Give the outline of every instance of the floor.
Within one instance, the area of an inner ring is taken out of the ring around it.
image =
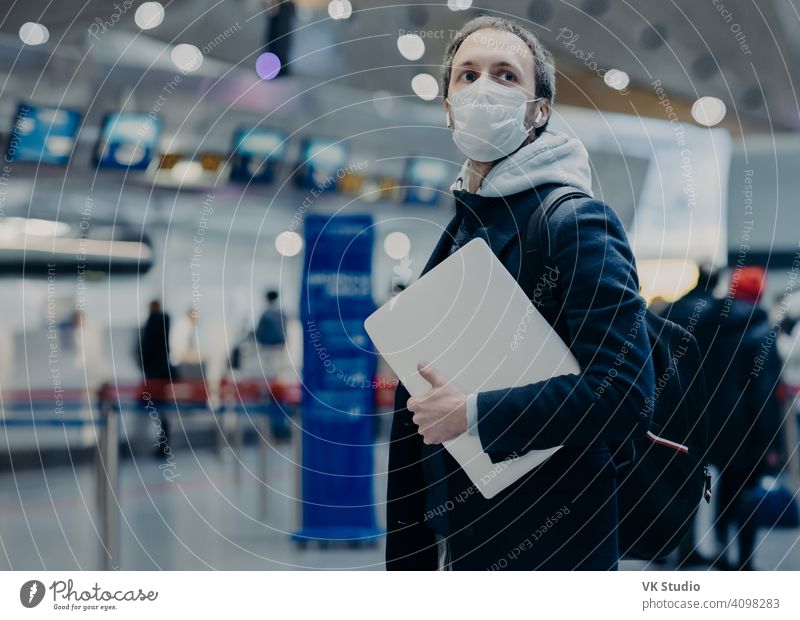
[[[260,514],[262,484],[258,480],[258,455],[254,447],[243,447],[238,458],[228,449],[220,456],[211,449],[176,451],[172,481],[166,481],[159,461],[149,457],[123,460],[120,473],[122,525],[120,568],[126,570],[191,570],[202,569],[241,570],[357,569],[382,570],[383,544],[368,548],[310,545],[303,550],[289,539],[296,526],[295,473],[290,445],[285,444],[269,450],[265,519]],[[18,570],[95,570],[101,568],[99,528],[95,517],[94,468],[92,464],[68,465],[16,472],[0,471],[0,568]],[[796,531],[763,531],[755,562],[760,570],[800,570],[800,533]],[[379,508],[382,504],[385,485],[386,445],[378,448],[375,492]],[[671,568],[624,561],[621,568],[630,570]],[[710,524],[710,509],[702,508],[699,529],[705,532]],[[700,550],[712,551],[711,537],[701,537]]]

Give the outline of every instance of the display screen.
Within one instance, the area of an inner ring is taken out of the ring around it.
[[[115,113],[107,116],[104,121],[95,154],[95,161],[100,168],[122,168],[136,170],[143,170],[147,168],[157,149],[160,130],[160,120],[151,116],[142,114]]]
[[[413,157],[408,160],[405,178],[406,192],[405,199],[407,203],[432,205],[437,203],[444,188],[448,187],[451,177],[448,162],[426,157]]]
[[[23,103],[19,105],[7,146],[6,157],[8,161],[23,161],[56,164],[67,164],[73,150],[82,114],[74,110]]]
[[[307,189],[315,189],[319,191],[330,191],[336,187],[337,180],[343,176],[348,154],[347,147],[342,143],[333,140],[310,138],[304,140],[300,155],[300,165],[301,173],[297,178],[298,185]]]
[[[278,163],[284,158],[286,151],[286,136],[278,131],[261,129],[241,129],[234,135],[234,142],[231,172],[231,180],[235,181],[259,183],[268,183],[273,180]]]

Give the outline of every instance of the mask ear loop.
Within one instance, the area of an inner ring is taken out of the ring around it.
[[[539,123],[542,117],[542,111],[540,107],[535,118],[533,122],[533,126],[527,130],[529,133],[532,129],[536,129],[540,127]],[[529,103],[538,101],[544,99],[543,97],[536,97],[525,102],[526,106]]]
[[[446,119],[446,125],[448,128],[452,128],[452,124],[450,118],[450,110],[446,108],[446,113],[445,111]],[[444,102],[445,102],[451,105],[449,99],[449,97],[445,97]]]

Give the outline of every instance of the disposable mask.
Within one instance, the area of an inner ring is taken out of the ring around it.
[[[531,128],[525,128],[526,104],[530,101],[535,101],[541,98],[528,99],[522,90],[509,86],[504,86],[489,78],[481,78],[448,98],[454,119],[453,139],[458,148],[470,159],[480,162],[491,162],[506,156],[516,150],[528,136]]]

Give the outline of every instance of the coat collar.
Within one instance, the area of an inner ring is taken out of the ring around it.
[[[456,214],[448,224],[437,242],[431,255],[421,273],[420,277],[426,273],[434,267],[446,257],[449,249],[452,246],[454,238],[461,221],[460,215]]]
[[[472,219],[471,224],[476,228],[476,235],[484,238],[496,256],[501,256],[510,243],[520,237],[527,222],[520,219],[520,215],[524,215],[526,221],[529,214],[527,209],[519,210],[517,206],[523,198],[539,202],[536,196],[527,197],[528,192],[506,197],[486,197],[460,190],[453,191],[456,202],[456,214],[446,226],[420,276],[426,273],[446,258],[453,243],[454,238],[463,219]]]

